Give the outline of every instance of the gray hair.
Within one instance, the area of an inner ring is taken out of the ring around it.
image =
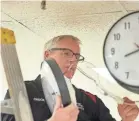
[[[59,35],[61,36],[57,36],[53,38],[47,42],[45,43],[44,48],[44,53],[47,49],[48,50],[56,46],[57,42],[65,38],[70,38],[74,41],[80,44],[81,44],[80,38],[79,40],[77,37],[76,37],[72,35]]]

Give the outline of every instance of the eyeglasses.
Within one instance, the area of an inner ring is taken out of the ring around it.
[[[58,50],[63,52],[64,57],[68,58],[72,58],[75,54],[75,56],[77,60],[78,61],[83,62],[85,58],[81,55],[79,53],[75,53],[71,50],[67,48],[52,48],[48,51],[57,51]]]

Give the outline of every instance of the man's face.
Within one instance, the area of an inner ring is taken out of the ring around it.
[[[74,54],[72,57],[68,57],[67,55],[68,55],[67,51],[58,50],[54,50],[54,51],[47,52],[46,50],[45,56],[48,58],[52,58],[55,59],[60,68],[66,77],[70,79],[72,78],[76,70],[78,61],[77,60]],[[57,42],[57,46],[54,48],[65,48],[69,49],[74,53],[80,53],[80,48],[78,43],[70,38],[66,38],[62,39],[63,40]]]

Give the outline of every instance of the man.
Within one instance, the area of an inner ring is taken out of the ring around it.
[[[74,87],[78,104],[80,104],[80,107],[78,107],[73,104],[71,104],[66,107],[62,107],[62,104],[60,96],[57,96],[57,98],[55,108],[53,114],[51,114],[47,104],[46,103],[42,89],[41,80],[40,75],[33,81],[26,81],[26,86],[33,115],[35,121],[87,121],[115,121],[115,120],[110,114],[109,110],[100,99],[96,96],[75,87]],[[53,38],[45,44],[44,55],[44,59],[54,58],[57,63],[65,76],[70,79],[72,78],[76,70],[78,62],[83,61],[84,57],[80,55],[80,43],[81,43],[79,39],[71,35],[62,35]],[[122,120],[125,121],[134,121],[138,115],[139,113],[139,108],[135,105],[128,105],[124,104],[118,106],[118,110]],[[3,114],[2,117],[2,121],[15,121],[14,116],[10,115]],[[127,98],[125,98],[125,102],[129,102],[133,104],[134,103]],[[9,93],[7,93],[6,98],[9,98]],[[40,99],[42,100],[37,100]]]

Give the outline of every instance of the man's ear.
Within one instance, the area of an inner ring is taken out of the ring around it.
[[[45,51],[44,54],[44,60],[49,57],[50,53],[49,51]]]

